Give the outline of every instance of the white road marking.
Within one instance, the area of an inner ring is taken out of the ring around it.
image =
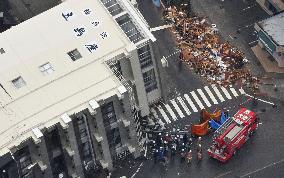
[[[151,108],[150,110],[154,117],[157,118],[158,118],[158,115],[154,108]]]
[[[158,109],[164,119],[167,123],[171,123],[170,119],[168,117],[165,112],[161,107],[160,105],[158,108]]]
[[[212,93],[208,86],[205,86],[204,88],[212,101],[213,101],[214,104],[218,104],[218,102]]]
[[[161,25],[163,26],[153,27],[155,28],[150,28],[151,33],[152,32],[164,29],[169,28],[170,28],[174,25]]]
[[[235,97],[239,96],[235,89],[234,88],[230,88],[230,89],[234,96]]]
[[[165,104],[165,106],[171,116],[174,121],[178,120],[177,119],[176,115],[175,114],[169,105],[170,104]]]
[[[194,91],[192,91],[190,92],[193,98],[197,103],[200,108],[200,109],[204,109],[204,107],[200,100],[199,99]]]
[[[257,100],[271,105],[275,105],[276,104],[262,99],[256,98],[255,99]],[[254,98],[254,97],[248,94],[246,94],[244,95],[251,97],[249,98]]]
[[[216,86],[217,85],[211,85],[214,91],[222,103],[223,102],[225,101],[223,97],[220,92]]]
[[[280,163],[284,162],[284,159],[281,160],[276,162],[274,162],[268,165],[258,169],[254,171],[253,171],[239,177],[241,178],[249,176],[250,178],[249,174],[250,175],[263,170],[269,167],[274,166]]]
[[[177,101],[171,100],[171,102],[178,114],[179,114],[180,118],[184,118],[185,117],[183,113],[180,109],[177,103],[175,102]]]
[[[240,88],[239,90],[241,94],[245,94],[245,90],[244,92],[243,88]]]
[[[153,108],[151,108],[151,112],[154,116],[157,120],[158,118],[158,121],[160,125],[164,125],[165,123],[160,119],[159,118],[159,117],[155,109]]]
[[[191,113],[189,109],[184,102],[182,98],[183,97],[177,97],[177,99],[183,108],[187,115],[190,115]]]
[[[232,99],[232,98],[225,87],[221,86],[221,88],[223,92],[228,99]]]
[[[210,103],[201,89],[197,89],[197,91],[207,106],[210,107],[212,106]]]
[[[184,94],[184,96],[187,101],[194,112],[198,112],[198,110],[188,95],[189,94]]]

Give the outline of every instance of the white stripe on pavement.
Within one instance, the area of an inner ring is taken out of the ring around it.
[[[158,108],[158,109],[164,119],[167,123],[171,123],[170,119],[168,117],[165,112],[161,107],[160,105]]]
[[[214,104],[218,104],[218,102],[212,93],[208,86],[205,86],[204,88],[212,101],[213,101]]]
[[[154,108],[151,108],[150,110],[154,117],[157,118],[158,118],[158,115]]]
[[[234,88],[230,88],[230,89],[234,96],[235,97],[239,96],[235,89]]]
[[[180,97],[177,97],[177,99],[183,108],[187,115],[190,115],[192,113],[190,111],[184,102],[182,98],[183,97],[178,96]]]
[[[164,122],[160,119],[159,118],[159,117],[155,109],[153,108],[151,108],[151,112],[158,121],[158,122],[160,125],[164,125]]]
[[[241,94],[245,94],[245,90],[244,92],[243,88],[240,88],[239,90]]]
[[[171,102],[178,114],[179,114],[180,118],[184,118],[185,116],[184,115],[177,104],[176,101],[172,100],[171,101]]]
[[[223,97],[216,86],[217,85],[212,84],[214,85],[211,85],[214,91],[218,97],[221,102],[224,102],[225,101]]]
[[[169,105],[170,104],[166,104],[163,106],[165,106],[171,116],[174,121],[178,120],[177,119],[176,115],[175,114]]]
[[[197,103],[200,108],[200,109],[204,109],[204,107],[200,100],[199,99],[194,91],[192,91],[190,92],[193,97],[193,98]]]
[[[188,95],[189,94],[184,94],[185,99],[186,99],[190,106],[193,110],[194,112],[198,112],[198,110]]]
[[[210,103],[201,89],[197,89],[197,91],[205,103],[208,107],[211,107],[211,104]]]
[[[223,92],[228,99],[232,99],[232,98],[225,87],[221,86],[221,88]]]

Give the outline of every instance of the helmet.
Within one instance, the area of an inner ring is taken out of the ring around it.
[[[155,141],[152,142],[155,143]]]
[[[161,133],[157,134],[160,135],[161,135]]]
[[[199,137],[198,136],[198,140],[201,140],[203,138]]]
[[[184,149],[181,150],[184,151]]]

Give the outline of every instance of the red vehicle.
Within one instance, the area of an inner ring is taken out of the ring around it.
[[[215,131],[213,139],[213,143],[208,150],[208,155],[222,162],[225,162],[233,156],[239,148],[243,147],[242,146],[249,138],[257,128],[258,126],[258,118],[256,114],[256,113],[245,108],[241,108],[234,116],[234,117],[229,118],[222,124],[220,128]]]

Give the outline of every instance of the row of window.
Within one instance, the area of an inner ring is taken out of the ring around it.
[[[152,91],[156,89],[157,89],[157,83],[155,75],[155,73],[154,69],[151,69],[151,70],[144,72],[143,75],[145,89],[147,93]]]
[[[151,54],[150,47],[149,45],[146,45],[142,47],[137,50],[138,52],[138,57],[140,62],[141,68],[142,69],[144,69],[145,68],[153,65]]]
[[[52,73],[53,71],[54,73],[54,69],[51,63],[49,62],[46,63],[40,66],[39,67],[40,73],[41,71],[43,75],[47,75]],[[11,81],[14,86],[19,89],[20,88],[26,85],[26,83],[22,76],[20,76],[16,78]],[[82,58],[82,56],[78,50],[76,49],[73,50],[67,53],[69,57],[70,57],[72,61],[76,61],[78,59]]]
[[[149,44],[142,47],[137,50],[138,54],[138,56],[141,68],[142,69],[152,66],[153,64],[150,48]],[[156,89],[157,89],[157,83],[155,75],[155,72],[153,68],[151,70],[147,71],[142,74],[143,76],[144,84],[146,92],[148,93]]]

